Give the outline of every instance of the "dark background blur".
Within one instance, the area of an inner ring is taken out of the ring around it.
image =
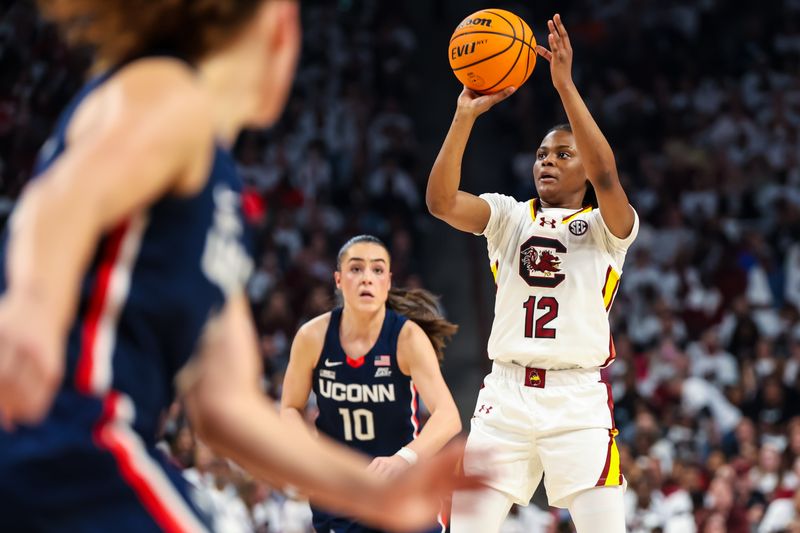
[[[800,194],[800,0],[749,2],[729,1],[577,0],[492,3],[524,17],[542,43],[548,18],[560,11],[574,44],[574,80],[615,151],[621,179],[642,220],[639,238],[628,253],[622,285],[611,316],[619,358],[606,373],[614,386],[630,531],[800,531],[795,501],[800,505]],[[493,288],[483,239],[455,231],[427,214],[424,204],[425,180],[450,122],[460,88],[447,62],[447,42],[454,27],[468,14],[487,5],[476,1],[416,1],[342,0],[338,2],[304,2],[304,52],[292,98],[280,124],[269,131],[244,133],[236,147],[251,222],[259,228],[259,266],[248,290],[260,332],[267,391],[278,399],[292,335],[300,323],[330,308],[333,301],[331,276],[338,248],[352,234],[373,233],[384,239],[392,252],[395,284],[424,287],[442,296],[443,310],[462,327],[447,351],[444,369],[466,424],[482,378],[489,368],[485,347],[493,314]],[[62,107],[83,82],[88,56],[66,50],[53,28],[39,21],[31,1],[0,1],[0,212],[5,218],[29,175],[33,159]],[[465,157],[462,188],[475,193],[498,191],[526,199],[533,194],[531,171],[536,146],[549,127],[566,120],[542,60],[527,83],[514,96],[479,119]],[[168,427],[167,443],[202,480],[227,479],[236,490],[226,509],[243,500],[252,523],[266,531],[303,531],[302,511],[294,526],[291,497],[239,479],[230,468],[223,473],[177,422]],[[544,531],[568,528],[564,514],[548,512],[540,494],[535,506],[515,512],[503,531]]]

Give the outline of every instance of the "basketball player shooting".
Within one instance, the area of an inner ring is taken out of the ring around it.
[[[578,533],[618,533],[624,531],[623,478],[620,468],[610,386],[601,381],[600,369],[614,362],[614,352],[607,315],[619,282],[625,255],[638,230],[638,219],[620,183],[612,151],[573,83],[571,72],[573,53],[566,29],[559,15],[548,21],[548,48],[536,46],[537,53],[549,62],[551,78],[570,123],[550,128],[538,148],[532,174],[538,197],[523,203],[495,192],[478,196],[459,190],[463,153],[476,118],[513,93],[514,87],[484,97],[466,87],[459,96],[452,124],[430,174],[426,201],[431,213],[457,229],[486,236],[491,267],[497,286],[494,319],[487,351],[494,364],[479,394],[468,439],[465,472],[490,474],[490,490],[474,497],[462,492],[455,493],[452,533],[497,533],[512,504],[527,505],[543,476],[550,505],[569,509]],[[491,448],[490,462],[470,460],[469,451]],[[461,510],[471,507],[476,513],[468,518]],[[592,205],[592,188],[598,205]]]

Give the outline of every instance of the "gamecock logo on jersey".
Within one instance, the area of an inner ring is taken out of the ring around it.
[[[534,236],[523,243],[520,248],[520,263],[519,272],[521,277],[530,286],[553,288],[562,282],[565,276],[561,271],[561,260],[557,254],[567,252],[566,247],[558,240],[544,237]]]
[[[532,246],[523,251],[523,262],[531,275],[535,272],[541,272],[546,276],[550,276],[554,273],[560,271],[560,259],[548,250],[539,252],[535,247]]]

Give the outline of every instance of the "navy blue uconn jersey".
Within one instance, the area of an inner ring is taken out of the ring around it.
[[[206,528],[177,470],[168,466],[154,446],[161,414],[174,398],[173,379],[194,353],[206,322],[223,308],[228,295],[242,287],[252,269],[250,246],[240,202],[241,186],[231,154],[217,146],[205,187],[190,198],[168,196],[121,222],[102,238],[82,283],[78,313],[69,333],[65,379],[50,414],[41,426],[19,428],[11,434],[0,431],[0,530],[106,530],[110,529],[192,531]],[[63,113],[49,141],[42,148],[35,174],[45,172],[66,148],[66,135],[73,113],[88,95],[113,75],[113,71],[88,83]],[[5,291],[5,236],[0,251],[0,292]],[[97,509],[86,510],[87,501],[103,507],[109,522],[99,523]]]
[[[387,308],[380,334],[374,346],[361,359],[353,359],[345,353],[339,338],[339,329],[342,319],[342,307],[332,311],[321,353],[313,374],[313,387],[319,410],[316,425],[321,432],[372,457],[394,455],[398,450],[416,438],[419,433],[419,396],[410,377],[402,373],[397,365],[397,340],[407,318]],[[315,531],[326,533],[381,533],[376,529],[361,525],[349,518],[333,515],[312,506]],[[429,531],[440,533],[445,530],[441,525]]]
[[[319,415],[315,423],[318,429],[329,436],[371,456],[390,456],[417,436],[419,429],[417,414],[418,406],[418,395],[410,377],[403,374],[397,364],[397,344],[400,331],[407,319],[387,308],[381,331],[375,344],[362,359],[352,359],[343,351],[339,336],[342,308],[332,311],[322,352],[313,373],[313,389],[316,395]]]

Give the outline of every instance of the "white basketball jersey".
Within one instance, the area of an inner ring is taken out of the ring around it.
[[[620,240],[609,231],[598,210],[588,207],[578,211],[567,209],[541,207],[536,199],[521,203],[509,196],[491,193],[480,195],[490,205],[491,215],[483,234],[487,239],[489,259],[497,287],[494,320],[488,346],[489,358],[530,367],[549,369],[588,368],[609,365],[615,353],[608,320],[608,314],[618,287],[626,251],[638,233],[639,222],[636,213],[630,236]]]

